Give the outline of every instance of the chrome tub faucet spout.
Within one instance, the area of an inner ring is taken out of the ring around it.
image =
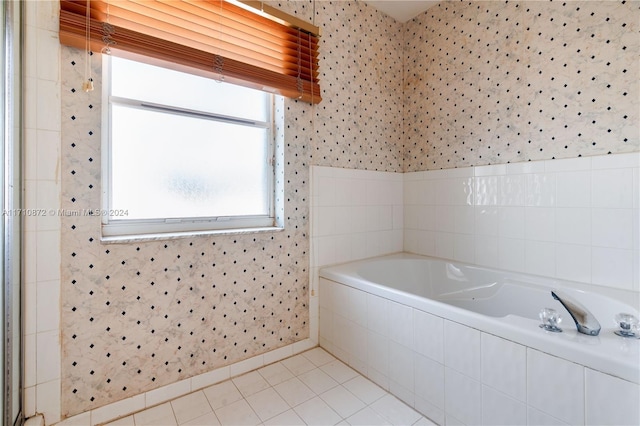
[[[554,299],[558,300],[569,313],[574,321],[579,332],[591,336],[597,336],[601,329],[601,325],[589,310],[579,302],[568,295],[557,290],[552,290],[551,294]]]

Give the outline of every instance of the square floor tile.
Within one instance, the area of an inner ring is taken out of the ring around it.
[[[290,409],[289,405],[285,401],[273,388],[268,388],[246,398],[246,400],[261,420],[264,421],[276,416]]]
[[[339,383],[343,383],[359,375],[358,373],[337,359],[319,368],[330,376]]]
[[[314,364],[308,359],[301,354],[286,359],[280,362],[287,368],[295,375],[297,376],[304,373],[316,368]]]
[[[192,420],[186,423],[180,424],[180,426],[220,426],[220,422],[213,411],[209,413]]]
[[[290,379],[294,377],[293,373],[282,364],[279,362],[262,368],[258,370],[258,371],[268,383],[272,386],[276,385]]]
[[[194,419],[202,416],[210,412],[214,413],[203,391],[199,391],[179,398],[171,401],[171,405],[178,424],[182,424]]]
[[[314,398],[316,394],[297,378],[290,379],[273,387],[292,408],[310,399]]]
[[[346,419],[349,424],[355,426],[378,426],[392,425],[368,406],[364,408],[355,414]]]
[[[305,373],[298,376],[299,379],[303,382],[313,391],[317,394],[320,394],[340,384],[319,368],[317,368]]]
[[[203,392],[207,398],[212,408],[215,410],[222,407],[242,399],[242,396],[232,381],[229,380],[224,382],[214,385],[204,389]]]
[[[337,423],[341,420],[341,417],[333,410],[319,397],[316,397],[301,404],[294,408],[295,412],[300,416],[307,425],[333,425]]]
[[[387,394],[384,390],[369,380],[362,376],[358,376],[344,383],[343,386],[366,404],[368,405],[379,399]]]
[[[438,425],[427,418],[423,417],[422,417],[412,426],[436,426]]]
[[[250,395],[256,393],[269,387],[268,383],[256,370],[251,372],[243,375],[232,379],[232,381],[236,386],[240,392],[245,398]]]
[[[335,411],[343,418],[346,418],[354,414],[364,408],[365,404],[359,399],[345,388],[342,386],[338,386],[331,389],[320,395],[321,398]]]
[[[319,347],[315,348],[301,354],[308,359],[317,367],[324,365],[336,359],[334,357],[323,349]]]
[[[104,426],[135,426],[134,415],[129,415],[131,416],[124,417],[109,423],[104,424]]]
[[[134,421],[137,426],[177,426],[177,422],[172,409],[171,404],[167,402],[158,406],[147,409],[138,413],[134,414]]]
[[[245,399],[242,399],[231,404],[215,410],[216,417],[217,417],[222,425],[230,425],[254,426],[261,423],[260,418],[255,413]]]
[[[387,395],[379,399],[369,406],[381,416],[394,425],[411,425],[420,419],[422,416],[414,410],[390,394]]]
[[[304,421],[297,415],[293,409],[291,409],[283,413],[264,422],[264,425],[269,426],[295,426],[304,425]]]

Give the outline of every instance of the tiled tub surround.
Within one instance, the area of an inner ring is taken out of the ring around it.
[[[391,253],[402,251],[403,237],[403,175],[399,173],[336,168],[319,166],[311,166],[312,195],[311,206],[312,261],[316,268],[314,275],[317,275],[317,267]]]
[[[612,155],[419,172],[404,174],[404,251],[503,269],[636,291],[640,291],[640,153]]]
[[[383,286],[368,283],[357,274],[365,261],[324,269],[320,281],[320,342],[324,348],[438,424],[504,424],[517,425],[600,424],[635,425],[640,421],[640,389],[637,366],[633,359],[639,357],[640,341],[623,339],[614,335],[610,326],[604,324],[601,337],[581,336],[568,324],[563,334],[550,334],[538,328],[534,320],[494,318],[459,309]],[[607,349],[633,367],[623,372],[626,380],[551,354],[573,350],[598,352]],[[531,329],[523,328],[521,334],[516,333],[520,324]],[[591,346],[589,338],[598,344]]]

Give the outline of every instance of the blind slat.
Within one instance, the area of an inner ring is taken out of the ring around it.
[[[318,77],[318,36],[288,26],[224,1],[184,0],[121,0],[109,2],[102,0],[93,0],[89,3],[91,19],[90,44],[92,50],[99,51],[105,46],[103,39],[103,23],[108,22],[114,29],[110,37],[115,43],[109,48],[120,56],[133,57],[137,60],[214,78],[220,78],[215,60],[223,57],[222,73],[226,81],[316,103],[321,101]],[[87,2],[83,0],[60,0],[60,37],[61,43],[80,48],[86,48],[86,12]]]

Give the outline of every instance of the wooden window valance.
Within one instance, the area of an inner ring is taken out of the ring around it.
[[[62,44],[84,49],[88,47],[97,52],[107,49],[120,56],[214,78],[318,104],[321,99],[318,77],[318,46],[319,28],[256,1],[237,2],[217,0],[60,0],[60,40]]]

